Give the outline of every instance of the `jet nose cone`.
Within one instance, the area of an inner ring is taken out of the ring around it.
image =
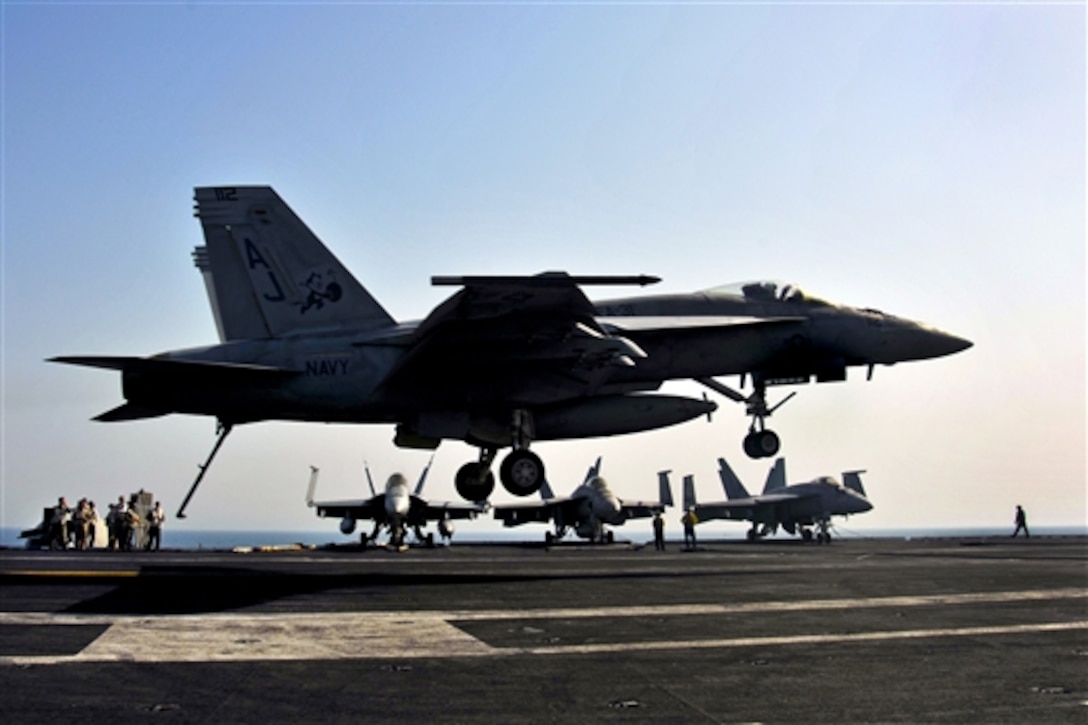
[[[963,338],[947,333],[938,329],[920,325],[912,336],[913,340],[908,347],[913,347],[914,356],[921,359],[941,357],[958,353],[973,346],[972,342]]]
[[[944,350],[940,355],[948,355],[960,352],[973,347],[973,342],[963,338],[947,333],[936,331],[940,338],[938,345],[942,346]]]

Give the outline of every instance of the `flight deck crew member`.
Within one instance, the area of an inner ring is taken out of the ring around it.
[[[161,543],[161,531],[165,518],[165,512],[160,502],[156,501],[154,509],[149,514],[149,525],[148,540],[145,546],[145,550],[159,550]]]
[[[665,551],[664,532],[664,521],[660,511],[654,513],[653,524],[654,539],[655,545],[655,550],[660,551]]]
[[[54,508],[50,523],[49,550],[54,550],[55,548],[66,549],[68,545],[68,531],[71,518],[71,510],[64,496],[58,498],[58,503]]]
[[[696,545],[695,526],[698,521],[697,517],[695,513],[694,507],[689,507],[680,520],[684,528],[684,535],[685,547],[691,549],[695,549]]]
[[[1026,513],[1020,505],[1017,505],[1014,523],[1016,527],[1011,537],[1016,537],[1020,530],[1022,529],[1026,538],[1030,538],[1029,530],[1026,521]]]

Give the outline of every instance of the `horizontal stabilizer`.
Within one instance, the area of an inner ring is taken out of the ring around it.
[[[129,372],[142,372],[158,374],[198,374],[227,376],[232,375],[251,377],[256,376],[266,376],[270,378],[284,378],[299,375],[297,370],[250,364],[241,364],[207,361],[176,359],[160,357],[147,358],[111,356],[64,356],[47,359],[53,362]]]
[[[128,365],[139,361],[141,358],[133,357],[111,356],[62,356],[50,358],[46,361],[82,366],[123,371]]]
[[[116,422],[160,417],[169,413],[165,411],[130,403],[125,403],[117,407],[94,417],[93,420],[101,422]]]

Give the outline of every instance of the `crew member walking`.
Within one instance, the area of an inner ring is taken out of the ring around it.
[[[1011,537],[1016,537],[1022,528],[1026,538],[1030,538],[1030,535],[1026,520],[1026,513],[1020,505],[1016,505],[1015,524],[1015,530]]]

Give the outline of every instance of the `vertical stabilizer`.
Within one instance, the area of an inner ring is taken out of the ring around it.
[[[766,494],[782,490],[787,486],[786,480],[785,463],[784,458],[778,458],[768,473],[763,493]]]
[[[719,458],[719,476],[726,496],[728,500],[750,498],[750,495],[746,489],[727,463],[724,458]]]
[[[314,507],[314,498],[319,471],[319,468],[311,466],[311,475],[309,481],[306,497],[306,503],[308,507]]]
[[[372,497],[377,497],[376,491],[369,468],[368,463],[364,460],[364,468],[368,484]]]
[[[589,467],[583,481],[583,485],[587,484],[594,478],[600,475],[601,457],[599,456],[593,465]]]
[[[414,495],[418,497],[422,495],[425,481],[434,459],[434,455],[432,455],[427,464],[421,473],[421,474],[414,492]]]
[[[666,470],[658,473],[659,481],[659,501],[663,506],[670,507],[674,506],[674,504],[669,477],[671,471]]]
[[[555,498],[555,494],[546,480],[544,480],[541,485],[539,492],[542,500],[550,500]]]
[[[683,507],[685,511],[697,506],[697,501],[694,483],[694,476],[689,474],[684,476],[682,481],[683,489]]]
[[[204,230],[206,254],[201,252],[196,262],[214,288],[213,307],[223,340],[278,337],[302,331],[326,328],[350,328],[367,329],[394,325],[394,321],[273,190],[265,186],[240,186],[236,187],[200,187],[195,189],[196,212]]]
[[[857,470],[843,472],[843,485],[847,488],[865,497],[866,495],[861,479],[860,474],[865,473],[865,470]]]

